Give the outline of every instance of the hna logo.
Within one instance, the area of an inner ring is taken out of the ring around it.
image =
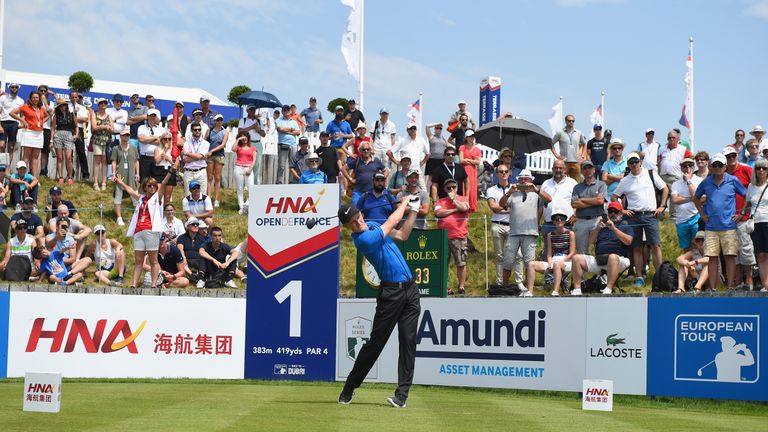
[[[317,208],[316,208],[325,192],[324,188],[319,191],[316,199],[309,197],[298,197],[294,198],[290,197],[278,197],[280,198],[271,197],[268,199],[265,210],[265,214],[276,213],[317,213]]]
[[[44,393],[53,394],[53,385],[51,384],[39,384],[32,383],[30,384],[29,384],[27,392],[30,393]]]
[[[52,339],[50,353],[59,352],[64,343],[64,353],[73,352],[79,338],[87,353],[97,353],[99,349],[102,353],[114,352],[126,347],[130,353],[137,355],[138,351],[134,342],[144,328],[146,321],[142,321],[136,331],[132,332],[130,326],[126,320],[118,320],[102,343],[102,339],[106,330],[107,319],[102,319],[97,321],[94,331],[91,333],[84,319],[72,319],[70,326],[68,317],[60,319],[54,330],[43,330],[45,318],[37,318],[33,324],[25,351],[30,352],[36,351],[40,339]],[[122,336],[124,340],[116,341],[118,336]]]
[[[609,396],[608,390],[604,388],[587,388],[587,389],[585,393],[586,396]]]

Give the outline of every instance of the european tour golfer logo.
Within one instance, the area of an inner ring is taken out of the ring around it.
[[[337,247],[338,243],[338,220],[334,217],[338,208],[338,197],[328,185],[260,185],[252,195],[249,207],[249,254],[251,262],[264,277],[269,277],[319,254]]]
[[[351,360],[356,360],[361,348],[370,338],[370,334],[372,326],[372,321],[361,317],[356,317],[345,321],[346,354],[346,356]]]
[[[679,315],[675,322],[675,380],[740,383],[753,383],[759,381],[759,315]]]

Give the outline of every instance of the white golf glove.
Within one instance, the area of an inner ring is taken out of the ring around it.
[[[413,195],[409,200],[408,206],[409,206],[411,212],[418,212],[418,211],[420,207],[420,200],[418,196],[417,195]]]

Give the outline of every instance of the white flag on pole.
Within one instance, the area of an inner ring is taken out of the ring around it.
[[[552,114],[548,121],[550,126],[551,132],[551,136],[554,136],[556,132],[560,131],[564,128],[563,119],[563,101],[561,98],[556,105],[552,107]]]
[[[362,11],[361,4],[362,0],[341,0],[342,4],[351,8],[348,18],[346,30],[342,37],[341,50],[346,62],[348,72],[356,81],[360,81],[360,66],[361,62],[360,55],[360,41],[362,30]]]
[[[422,122],[421,99],[421,95],[418,99],[409,105],[409,110],[407,114],[408,118],[408,125],[417,125],[417,133],[422,133]]]

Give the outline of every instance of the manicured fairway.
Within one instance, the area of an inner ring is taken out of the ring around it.
[[[768,431],[768,408],[765,404],[680,400],[651,400],[637,397],[619,397],[613,413],[580,411],[580,402],[574,394],[564,394],[415,386],[405,409],[394,409],[387,404],[386,397],[392,394],[392,385],[366,385],[357,391],[350,406],[339,405],[336,401],[341,383],[224,382],[188,381],[69,381],[64,383],[62,410],[60,414],[26,413],[21,411],[23,381],[0,381],[0,431],[206,431],[210,430],[327,431],[443,431],[450,430],[473,431],[498,430],[540,431],[588,431],[619,430],[698,431],[728,430],[741,431]]]

